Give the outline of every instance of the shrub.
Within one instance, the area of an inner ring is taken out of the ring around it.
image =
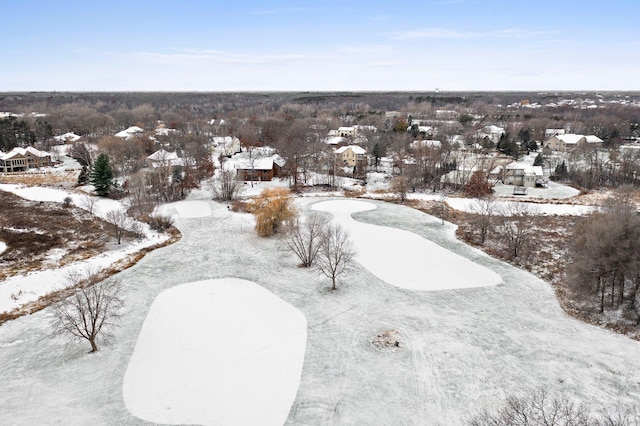
[[[256,232],[261,236],[270,236],[276,234],[280,229],[283,224],[293,219],[297,215],[292,204],[293,200],[290,191],[284,188],[266,188],[254,201],[252,211],[256,217]]]

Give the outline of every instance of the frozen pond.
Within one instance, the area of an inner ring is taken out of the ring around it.
[[[373,210],[377,207],[372,202],[349,200],[333,200],[320,202],[312,206],[313,210],[331,212],[334,217],[334,222],[346,229],[357,250],[356,260],[364,267],[384,281],[400,288],[423,291],[455,289],[497,285],[503,280],[499,275],[485,267],[477,264],[438,245],[413,232],[359,222],[352,218],[352,213]]]
[[[282,425],[286,419],[298,389],[306,342],[306,320],[301,312],[267,290],[252,282],[232,278],[203,281],[176,286],[160,293],[153,303],[141,330],[124,378],[123,391],[124,400],[131,413],[149,422],[175,424],[203,424]]]

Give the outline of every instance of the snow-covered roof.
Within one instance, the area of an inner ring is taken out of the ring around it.
[[[442,142],[438,140],[433,140],[427,139],[429,140],[416,140],[411,143],[412,148],[413,147],[419,147],[417,146],[429,147],[438,148],[442,146]]]
[[[585,136],[587,144],[588,143],[603,143],[603,140],[598,137],[594,135],[588,135],[586,136]]]
[[[357,145],[347,145],[349,146],[344,146],[337,149],[335,151],[336,154],[340,154],[348,150],[350,148],[352,152],[357,155],[362,155],[366,154],[366,150],[363,148]]]
[[[576,144],[580,142],[584,137],[583,135],[577,134],[558,134],[560,135],[555,135],[555,137],[562,141],[565,145],[570,144]]]
[[[51,155],[46,152],[38,150],[32,147],[23,148],[19,147],[15,147],[10,151],[4,154],[0,155],[0,160],[7,160],[19,155],[21,156],[25,156],[29,153],[35,156],[40,157],[47,157]]]
[[[125,138],[130,138],[136,135],[137,134],[144,132],[145,131],[141,128],[137,126],[132,126],[122,131],[115,134],[116,137]]]
[[[252,159],[246,158],[239,159],[236,164],[236,169],[255,170],[269,170],[273,169],[274,164],[278,165],[279,167],[283,167],[286,163],[284,159],[276,154],[269,157],[261,157]]]
[[[237,143],[235,142],[239,143],[240,141],[237,137],[229,136],[215,136],[211,138],[211,140],[216,146],[224,146],[228,144]]]
[[[329,145],[337,145],[345,141],[346,140],[344,137],[338,136],[330,136],[325,139],[325,143]]]
[[[177,129],[167,128],[161,127],[163,128],[158,128],[155,130],[155,134],[161,136],[167,136],[171,133],[173,133],[177,132]]]
[[[525,175],[543,176],[543,170],[541,166],[532,166],[528,164],[520,162],[513,162],[506,165],[505,168],[508,170],[523,170]]]
[[[176,152],[169,152],[163,149],[160,149],[147,157],[147,160],[148,159],[152,161],[168,161],[173,160],[179,158]]]
[[[82,136],[76,135],[77,134],[71,132],[67,132],[67,133],[58,136],[54,136],[54,140],[58,142],[75,142],[82,138],[80,137]]]

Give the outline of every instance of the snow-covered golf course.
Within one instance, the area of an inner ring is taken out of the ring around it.
[[[299,198],[301,214],[317,213],[348,228],[359,252],[356,268],[335,293],[328,291],[328,283],[309,270],[297,267],[297,259],[284,250],[279,240],[259,238],[254,234],[252,215],[230,212],[225,205],[209,201],[205,197],[165,206],[165,212],[174,214],[184,238],[178,243],[150,253],[141,262],[114,277],[122,282],[126,311],[113,343],[90,356],[83,345],[67,345],[61,338],[50,336],[50,308],[0,326],[0,424],[111,424],[126,425],[155,423],[238,424],[462,424],[478,410],[500,405],[505,397],[543,387],[564,392],[575,400],[604,407],[615,403],[632,404],[640,401],[640,343],[572,319],[562,312],[549,285],[525,272],[491,258],[455,239],[453,226],[410,208],[382,202]],[[371,343],[385,329],[399,332],[401,351],[379,351]]]

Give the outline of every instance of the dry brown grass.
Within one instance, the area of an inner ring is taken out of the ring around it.
[[[62,172],[34,173],[14,174],[0,174],[0,183],[13,184],[21,184],[27,186],[50,186],[68,188],[72,188],[76,185],[79,172],[74,170],[66,170]]]
[[[13,320],[22,316],[31,314],[43,309],[74,294],[77,290],[76,286],[67,288],[51,292],[41,297],[37,300],[23,305],[8,312],[0,313],[0,325],[7,321]],[[167,231],[170,235],[169,239],[163,242],[143,249],[130,255],[126,258],[108,268],[101,271],[100,274],[101,279],[107,278],[123,270],[131,267],[141,260],[146,254],[156,249],[173,244],[181,239],[181,234],[176,228],[172,228]]]
[[[106,233],[104,224],[81,209],[72,207],[66,208],[58,203],[38,202],[25,200],[11,193],[0,191],[0,203],[2,210],[0,217],[0,241],[6,242],[7,248],[0,256],[0,281],[21,272],[37,270],[43,267],[50,267],[47,260],[52,250],[56,249],[61,252],[56,264],[60,265],[92,255],[102,250],[109,239]]]

